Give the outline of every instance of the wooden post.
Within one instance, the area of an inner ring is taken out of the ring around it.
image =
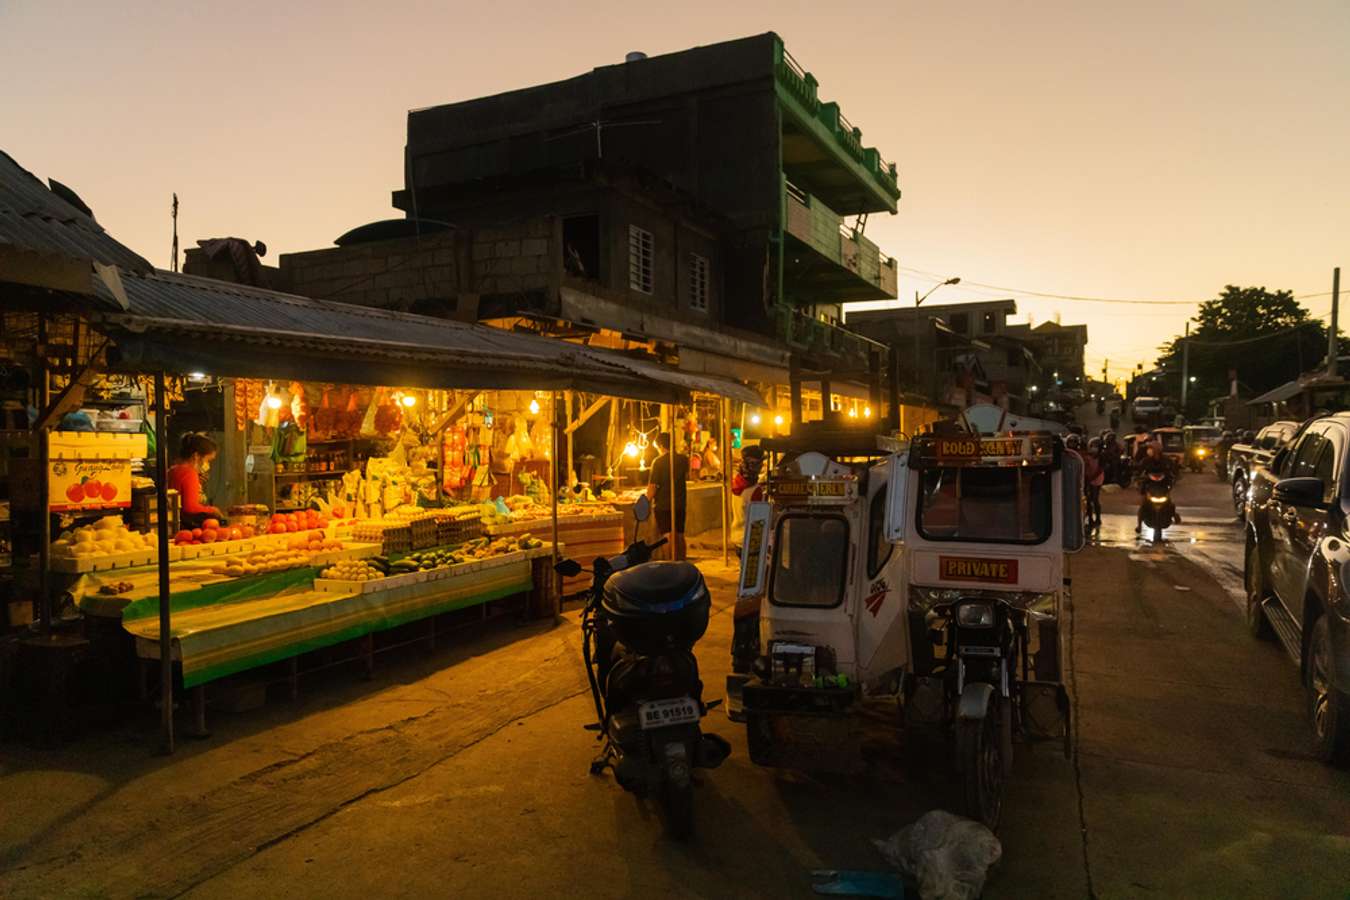
[[[730,400],[724,396],[721,400],[720,412],[719,447],[722,464],[721,469],[721,513],[723,560],[724,566],[729,565],[729,526],[731,495],[730,490],[730,468],[731,452],[730,429]]]
[[[42,467],[38,481],[39,536],[39,615],[41,634],[50,638],[52,625],[51,568],[50,549],[52,538],[51,530],[50,487],[48,468],[50,464],[50,428],[40,427],[38,433],[38,458]],[[50,401],[50,388],[47,317],[43,312],[38,315],[38,365],[37,406],[41,414],[46,415]]]
[[[550,417],[551,421],[552,447],[551,455],[552,461],[551,471],[553,486],[551,493],[551,513],[553,577],[557,595],[561,599],[563,586],[562,575],[556,571],[561,558],[559,550],[558,479],[557,463],[561,441],[557,416],[559,397],[557,390],[551,393]]]
[[[161,752],[168,755],[174,753],[173,712],[173,676],[169,578],[169,552],[167,483],[168,457],[168,421],[165,397],[165,372],[157,371],[154,378],[157,485],[157,520],[159,631],[161,691]]]
[[[564,393],[564,421],[566,440],[565,468],[564,482],[569,488],[575,475],[574,452],[574,432],[572,428],[574,392],[569,390]]]
[[[676,480],[677,469],[675,464],[677,443],[676,430],[676,406],[673,402],[669,407],[669,416],[668,441],[670,445],[667,449],[670,473],[670,494],[671,535],[670,542],[672,560],[678,560],[682,558],[679,554],[679,533],[677,529],[678,495]]]

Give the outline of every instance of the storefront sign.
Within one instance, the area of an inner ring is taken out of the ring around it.
[[[1054,438],[1049,436],[1023,437],[935,436],[917,439],[912,457],[916,466],[946,466],[989,465],[995,466],[1046,465],[1054,462]]]
[[[939,577],[944,580],[1005,584],[1016,584],[1018,580],[1018,561],[1014,559],[1004,559],[939,556]]]

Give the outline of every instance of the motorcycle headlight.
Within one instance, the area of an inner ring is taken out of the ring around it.
[[[1155,504],[1165,504],[1169,499],[1165,496],[1150,496],[1150,501]]]
[[[995,625],[995,612],[993,603],[983,602],[967,602],[960,605],[957,610],[957,622],[960,627],[977,628],[989,628]]]

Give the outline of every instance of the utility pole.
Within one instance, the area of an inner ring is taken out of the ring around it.
[[[1338,340],[1337,334],[1338,328],[1338,309],[1340,278],[1340,267],[1335,267],[1333,271],[1333,284],[1330,327],[1328,335],[1327,374],[1333,377],[1337,375]]]
[[[1189,339],[1189,319],[1185,325],[1185,330],[1182,342],[1182,373],[1181,396],[1181,405],[1182,415],[1185,415],[1187,402],[1189,378]]]
[[[177,229],[178,217],[178,199],[175,191],[172,195],[172,205],[171,209],[172,229],[171,271],[178,273],[179,242]]]

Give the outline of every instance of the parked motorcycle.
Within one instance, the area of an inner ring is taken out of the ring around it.
[[[693,768],[717,768],[730,754],[730,744],[717,735],[701,733],[700,719],[721,700],[705,704],[693,646],[704,634],[709,620],[710,596],[700,571],[689,562],[651,562],[652,552],[667,542],[663,539],[652,545],[636,540],[621,556],[594,560],[592,585],[582,617],[583,654],[598,721],[587,728],[598,731],[605,747],[589,767],[593,775],[612,767],[617,782],[628,792],[657,799],[668,834],[677,839],[687,838],[693,831]],[[556,569],[568,578],[583,571],[575,560],[563,560]],[[650,512],[644,497],[639,499],[635,513],[642,522]]]
[[[1162,543],[1164,530],[1175,522],[1176,510],[1171,496],[1172,480],[1165,473],[1154,471],[1141,476],[1143,497],[1141,502],[1142,522],[1143,526],[1151,530],[1153,543]]]

